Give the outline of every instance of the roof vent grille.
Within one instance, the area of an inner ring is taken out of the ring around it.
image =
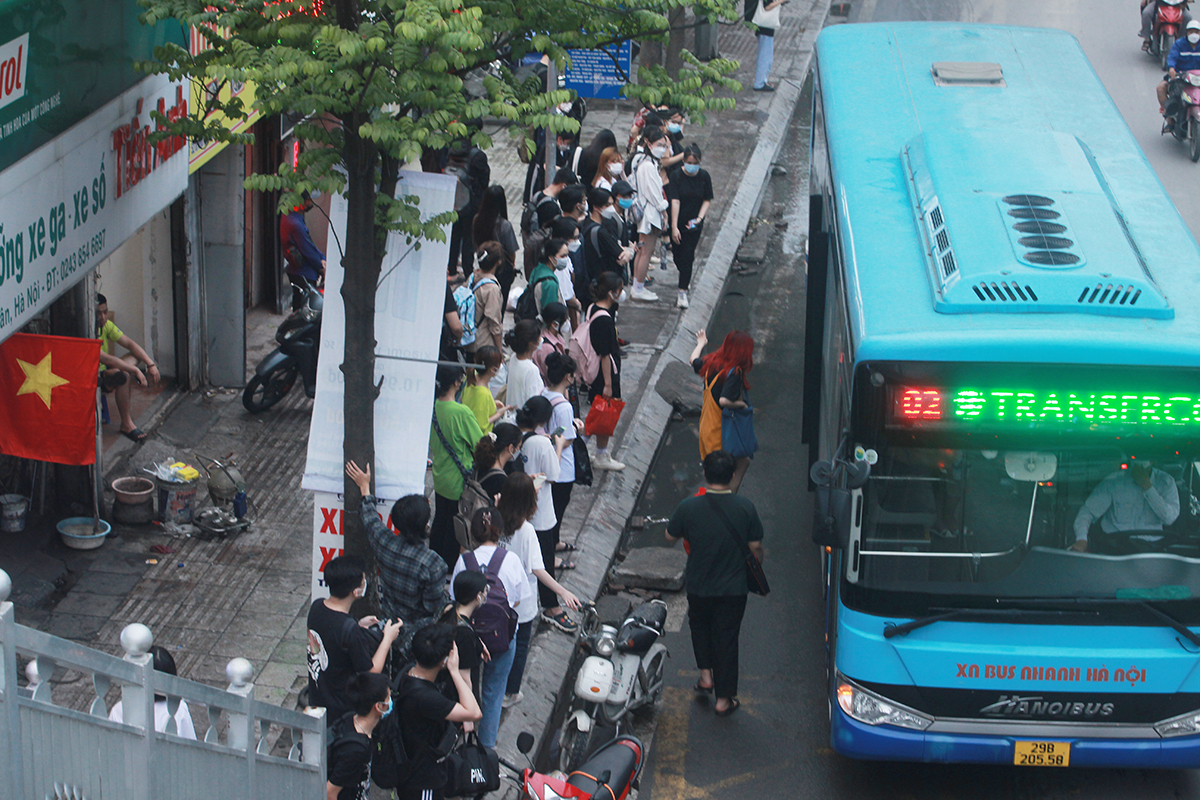
[[[925,219],[932,256],[937,267],[939,280],[943,290],[949,286],[958,279],[958,264],[952,249],[942,210],[935,196],[930,207],[925,215]]]
[[[998,204],[1017,259],[1025,265],[1041,268],[1075,268],[1085,263],[1082,253],[1077,246],[1061,207],[1055,199],[1038,194],[1020,193],[1002,197]]]
[[[1016,302],[1035,303],[1039,301],[1037,295],[1030,285],[1023,286],[1016,281],[984,281],[971,287],[981,301],[985,302],[1018,303]]]
[[[935,85],[958,87],[1006,87],[1001,64],[993,62],[934,62],[931,67],[931,72]]]
[[[1077,300],[1081,304],[1135,306],[1143,291],[1134,285],[1095,284],[1097,285],[1085,287]]]

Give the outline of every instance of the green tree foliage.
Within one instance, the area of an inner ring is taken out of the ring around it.
[[[345,453],[360,463],[373,461],[374,295],[388,231],[402,231],[411,243],[443,238],[442,227],[454,214],[423,214],[410,197],[393,198],[400,165],[418,163],[423,154],[467,137],[486,150],[490,138],[467,122],[488,117],[509,120],[515,137],[536,126],[554,131],[576,129],[579,123],[554,112],[555,106],[572,98],[567,90],[544,92],[536,79],[521,83],[510,66],[530,51],[547,53],[562,70],[567,64],[566,48],[592,48],[627,40],[665,40],[670,34],[667,18],[684,0],[141,0],[146,23],[174,20],[197,29],[209,46],[196,56],[176,45],[161,46],[144,69],[213,86],[245,81],[256,84],[255,109],[245,107],[238,98],[210,101],[208,119],[195,115],[174,123],[155,118],[172,132],[196,138],[244,143],[248,136],[231,132],[220,117],[238,119],[260,109],[264,114],[301,113],[306,119],[295,130],[303,145],[296,170],[286,161],[275,175],[254,175],[245,180],[249,189],[280,192],[281,212],[298,203],[301,190],[345,193],[350,207],[342,260],[347,321],[345,359]],[[626,86],[625,95],[651,103],[676,105],[701,122],[705,112],[730,108],[734,100],[717,96],[717,88],[740,89],[730,75],[738,64],[720,58],[704,64],[685,52],[683,68],[673,77],[660,68],[640,69],[637,84]],[[736,19],[734,0],[698,0],[686,3],[712,19]],[[369,556],[362,531],[347,524],[346,550]],[[358,491],[347,481],[348,506],[354,508]],[[464,80],[483,90],[464,91]]]

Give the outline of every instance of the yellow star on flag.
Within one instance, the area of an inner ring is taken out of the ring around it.
[[[25,380],[17,392],[18,396],[31,393],[36,393],[46,405],[47,409],[51,408],[52,389],[70,383],[70,381],[54,374],[52,370],[52,353],[47,353],[37,366],[17,358],[17,362],[26,375]]]

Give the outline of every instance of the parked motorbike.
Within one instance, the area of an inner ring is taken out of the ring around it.
[[[543,774],[534,769],[531,759],[529,768],[521,769],[500,757],[500,763],[512,772],[514,781],[521,787],[525,800],[626,800],[631,788],[637,789],[644,759],[644,749],[640,740],[633,736],[625,735],[615,738],[598,749],[594,755],[568,776],[561,773]],[[523,731],[517,738],[517,748],[528,759],[534,743],[534,735]]]
[[[1189,155],[1193,162],[1200,161],[1200,70],[1191,70],[1169,81],[1168,87],[1168,99],[1165,109],[1165,121],[1161,133],[1171,133],[1178,141],[1189,143]]]
[[[315,397],[323,297],[316,287],[306,281],[303,290],[303,301],[300,307],[289,315],[277,330],[275,338],[279,346],[263,359],[257,367],[255,376],[250,380],[243,393],[243,405],[249,411],[256,413],[265,411],[285,397],[292,388],[298,375],[302,378],[305,394],[310,398]]]
[[[581,627],[581,647],[588,653],[577,673],[572,701],[561,728],[559,767],[564,771],[577,770],[590,752],[600,724],[619,726],[629,712],[655,703],[662,694],[667,650],[658,640],[662,636],[667,614],[667,606],[662,600],[651,600],[636,607],[618,627],[606,624],[596,627],[597,615],[594,606],[588,606]]]
[[[1167,58],[1177,38],[1183,33],[1183,13],[1189,0],[1155,0],[1156,7],[1151,35],[1150,54],[1160,61],[1162,69],[1167,69]]]

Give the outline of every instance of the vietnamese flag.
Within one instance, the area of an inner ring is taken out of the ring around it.
[[[94,339],[23,334],[17,333],[0,344],[0,452],[19,457],[66,464],[86,465],[95,463],[96,435],[96,397],[99,366],[100,340]]]

